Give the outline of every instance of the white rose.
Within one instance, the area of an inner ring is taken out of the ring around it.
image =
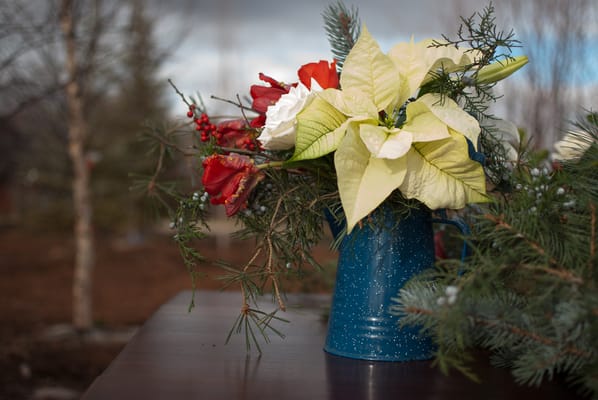
[[[269,106],[266,112],[266,123],[258,139],[265,149],[274,150],[284,150],[292,148],[295,144],[296,128],[296,115],[307,106],[312,98],[311,93],[304,84],[299,83],[296,87],[292,87],[288,93],[281,96],[279,100],[273,105]]]

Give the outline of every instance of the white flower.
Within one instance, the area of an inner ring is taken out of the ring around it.
[[[506,157],[508,162],[515,162],[518,158],[518,150],[520,143],[520,138],[518,129],[516,125],[509,121],[500,119],[493,119],[491,120],[484,120],[484,126],[490,131],[492,135],[504,148]]]
[[[279,100],[273,105],[269,106],[266,112],[266,122],[263,130],[258,138],[264,148],[270,150],[284,150],[292,148],[295,144],[296,128],[296,115],[307,106],[313,97],[311,92],[303,84],[299,83],[296,87],[292,87],[288,93],[281,96]]]
[[[580,158],[596,139],[587,133],[582,131],[570,131],[559,141],[554,144],[555,152],[551,155],[554,160],[575,160]]]

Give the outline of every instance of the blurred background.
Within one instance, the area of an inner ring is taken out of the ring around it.
[[[0,0],[0,274],[0,398],[77,398],[118,353],[135,327],[143,323],[157,307],[177,292],[191,287],[190,279],[171,236],[169,216],[158,209],[147,185],[155,172],[158,154],[149,153],[141,137],[149,130],[186,124],[186,106],[168,82],[169,78],[185,96],[200,93],[212,114],[228,114],[227,104],[210,99],[211,95],[231,99],[247,95],[261,72],[283,81],[294,82],[299,65],[331,57],[321,14],[329,2],[318,0],[169,0]],[[496,24],[508,32],[512,29],[522,45],[515,53],[529,56],[529,65],[496,89],[505,96],[495,106],[495,115],[513,121],[532,141],[533,147],[549,150],[578,116],[597,108],[598,88],[598,3],[594,0],[495,0]],[[417,0],[353,0],[344,3],[359,10],[359,16],[385,51],[398,41],[455,35],[461,16],[468,17],[488,6],[476,0]],[[208,258],[242,262],[251,249],[252,243],[231,243],[227,235],[234,228],[225,224],[200,246]],[[292,291],[330,291],[334,273],[326,270],[289,285]],[[188,164],[166,158],[165,178],[186,182]],[[199,283],[201,288],[218,289],[217,269],[207,268]],[[325,243],[313,251],[324,265],[334,265],[334,255]]]

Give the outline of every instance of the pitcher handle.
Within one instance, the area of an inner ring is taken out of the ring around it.
[[[436,213],[440,215],[440,218],[433,218],[432,221],[434,223],[438,223],[452,225],[458,228],[463,236],[469,236],[471,233],[470,227],[467,224],[463,219],[458,217],[454,217],[449,219],[447,215],[446,210],[437,210]],[[464,239],[461,254],[461,262],[464,262],[467,257],[470,253],[469,247]]]

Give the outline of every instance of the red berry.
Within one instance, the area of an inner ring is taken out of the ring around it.
[[[187,112],[187,117],[192,118],[194,116],[194,112],[190,110],[190,111]]]

